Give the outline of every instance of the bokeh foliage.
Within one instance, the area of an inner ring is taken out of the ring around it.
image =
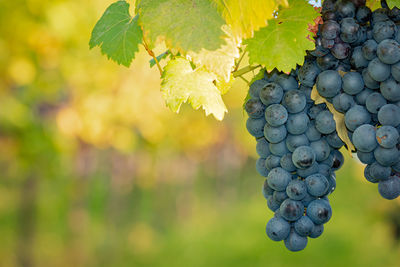
[[[170,112],[161,98],[158,71],[150,68],[142,46],[136,60],[129,69],[117,66],[95,51],[89,51],[88,39],[95,22],[109,4],[107,0],[26,0],[2,1],[0,5],[0,99],[0,266],[294,266],[338,266],[396,266],[399,258],[396,233],[398,204],[382,200],[374,187],[362,180],[361,167],[348,158],[346,167],[338,173],[338,188],[332,199],[334,215],[321,238],[312,241],[304,252],[294,254],[286,251],[284,247],[267,239],[264,233],[264,225],[270,215],[260,191],[263,180],[255,172],[255,142],[247,135],[241,106],[246,93],[244,83],[237,82],[224,99],[230,111],[222,123],[184,106],[179,116]]]

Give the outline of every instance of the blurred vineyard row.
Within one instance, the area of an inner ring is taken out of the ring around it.
[[[269,213],[260,192],[262,181],[255,172],[255,142],[245,133],[245,117],[241,108],[245,94],[245,84],[238,81],[224,99],[230,111],[222,123],[189,108],[183,108],[179,115],[170,112],[165,106],[159,92],[159,75],[157,69],[149,69],[148,58],[142,51],[130,69],[120,67],[101,56],[99,50],[88,51],[88,41],[92,27],[110,2],[105,0],[72,1],[52,0],[0,1],[0,192],[0,266],[270,266],[291,266],[295,264],[331,266],[346,262],[351,266],[395,266],[399,256],[397,247],[399,212],[396,205],[379,199],[375,188],[363,182],[358,174],[362,168],[351,164],[339,173],[337,194],[333,198],[334,216],[323,238],[315,240],[304,254],[289,254],[282,246],[266,239],[263,228]]]

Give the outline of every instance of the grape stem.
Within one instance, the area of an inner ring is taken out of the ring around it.
[[[240,65],[240,64],[244,57],[247,51],[246,49],[242,54],[238,60],[234,69],[233,72],[236,72],[238,69]]]
[[[258,68],[262,66],[260,65],[249,65],[247,66],[235,71],[232,73],[235,78],[241,76]]]
[[[160,73],[160,77],[161,75],[162,77],[163,71],[159,63],[157,58],[154,53],[149,47],[144,37],[143,40],[143,45],[149,55],[153,58],[156,63],[158,69]]]

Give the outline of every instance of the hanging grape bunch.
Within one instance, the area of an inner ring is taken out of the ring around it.
[[[378,189],[381,196],[387,199],[396,199],[400,193],[400,158],[399,147],[400,113],[400,37],[399,26],[395,24],[400,21],[400,10],[395,7],[389,10],[384,0],[381,8],[372,12],[366,5],[355,6],[352,2],[345,2],[325,1],[322,10],[323,21],[316,44],[319,52],[317,56],[317,63],[321,71],[316,80],[316,88],[319,94],[334,106],[336,111],[344,114],[346,128],[351,141],[356,149],[359,160],[367,165],[364,172],[365,178],[372,183],[378,183]]]
[[[245,108],[248,114],[247,129],[257,140],[256,150],[260,157],[256,164],[257,171],[266,178],[263,189],[263,193],[269,207],[276,215],[267,223],[266,232],[269,238],[275,241],[283,240],[286,247],[293,252],[306,248],[308,237],[315,238],[323,234],[323,224],[329,221],[332,212],[327,196],[334,191],[336,184],[335,171],[343,165],[343,155],[338,151],[344,144],[336,130],[337,126],[332,114],[325,104],[315,104],[311,97],[315,93],[344,117],[345,127],[350,141],[354,147],[361,162],[368,164],[365,169],[365,177],[369,182],[378,183],[379,192],[385,199],[394,199],[400,195],[400,154],[399,150],[400,110],[400,35],[397,23],[400,19],[400,10],[395,7],[390,11],[383,1],[383,7],[372,12],[365,5],[365,1],[333,1],[325,0],[322,9],[322,20],[315,41],[316,45],[315,50],[308,52],[303,65],[288,75],[274,71],[266,74],[264,78],[253,82],[248,93],[251,97],[246,103]]]
[[[289,250],[296,251],[304,249],[307,244],[307,237],[315,238],[321,235],[323,231],[323,224],[329,221],[332,214],[332,210],[329,203],[328,195],[333,192],[336,186],[335,170],[339,169],[343,162],[343,156],[338,150],[343,144],[336,132],[336,125],[332,115],[324,104],[315,105],[309,96],[312,88],[298,83],[295,71],[288,75],[274,71],[251,85],[249,93],[251,97],[246,103],[245,108],[249,116],[247,123],[247,129],[257,140],[256,150],[260,157],[257,161],[256,168],[259,173],[266,178],[263,189],[264,196],[267,200],[268,207],[275,212],[275,217],[268,222],[266,230],[268,236],[275,241],[283,240]],[[312,76],[316,76],[319,72],[315,72]]]

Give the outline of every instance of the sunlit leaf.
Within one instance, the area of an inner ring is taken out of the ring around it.
[[[177,48],[183,51],[200,51],[202,48],[210,50],[218,49],[224,42],[223,38],[224,33],[220,27],[225,23],[215,6],[208,0],[148,0],[139,2],[137,9],[140,15],[140,23],[152,43],[156,43],[158,38],[165,38],[167,46]]]
[[[180,57],[169,61],[165,67],[162,77],[161,89],[163,97],[168,107],[175,112],[179,112],[182,103],[189,102],[195,110],[201,107],[205,110],[206,115],[213,114],[216,119],[222,120],[227,110],[221,96],[221,93],[214,83],[216,76],[203,68],[193,69],[190,63],[187,59]]]
[[[225,39],[227,43],[217,50],[211,51],[204,49],[197,53],[193,52],[188,52],[188,58],[192,60],[196,65],[198,67],[204,66],[208,70],[216,74],[221,77],[227,82],[231,79],[231,72],[235,64],[235,59],[239,57],[239,49],[238,47],[240,43],[232,34],[226,24],[223,29],[227,35]]]
[[[314,19],[318,16],[318,12],[309,4],[305,1],[289,1],[289,8],[284,8],[279,11],[278,18],[269,20],[268,25],[255,33],[253,38],[249,39],[244,43],[248,44],[247,49],[249,52],[249,60],[251,64],[255,63],[264,65],[269,70],[276,68],[284,72],[288,72],[292,69],[295,69],[296,65],[303,63],[306,50],[310,50],[314,48],[314,44],[311,40],[310,36],[311,34],[308,30],[309,24],[314,24]]]
[[[234,35],[239,38],[249,38],[253,36],[254,31],[258,30],[258,29],[267,25],[267,20],[273,18],[273,14],[278,8],[279,4],[287,5],[287,0],[254,0],[250,1],[246,0],[222,0],[220,1],[222,8],[222,13],[228,25],[230,25],[233,30]]]

